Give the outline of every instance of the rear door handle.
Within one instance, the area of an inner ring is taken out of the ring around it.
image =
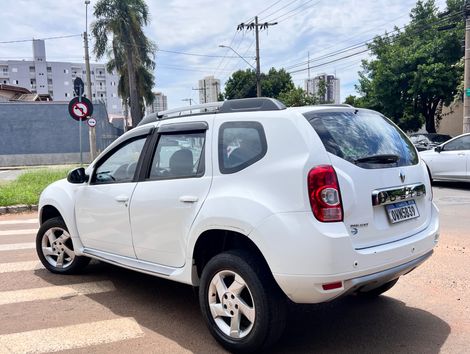
[[[181,196],[179,199],[180,202],[187,203],[194,203],[198,201],[198,197],[196,196]]]
[[[115,197],[115,200],[120,203],[127,203],[129,199],[129,197],[124,195],[120,195]]]

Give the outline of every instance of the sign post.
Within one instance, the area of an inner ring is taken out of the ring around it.
[[[76,78],[74,81],[74,91],[78,97],[74,97],[69,103],[68,110],[71,117],[79,122],[79,133],[80,155],[80,162],[83,166],[82,137],[82,131],[81,127],[82,125],[81,121],[86,121],[92,115],[93,111],[93,106],[90,100],[83,96],[84,84],[80,78]]]

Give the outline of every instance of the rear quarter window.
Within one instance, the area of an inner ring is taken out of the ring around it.
[[[309,112],[304,115],[321,139],[327,151],[341,158],[364,168],[382,168],[413,165],[418,163],[419,158],[413,145],[403,132],[399,129],[387,118],[377,112],[358,110],[345,111]],[[360,161],[365,159],[367,162]]]
[[[264,130],[262,125],[258,122],[226,122],[221,125],[219,132],[218,146],[219,166],[221,173],[226,174],[234,173],[242,170],[255,163],[264,157],[267,151],[267,144]]]

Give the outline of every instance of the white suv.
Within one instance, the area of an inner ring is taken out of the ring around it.
[[[162,112],[146,118],[142,124],[117,139],[85,170],[81,168],[71,171],[67,179],[52,184],[43,192],[40,201],[40,229],[37,236],[37,252],[44,266],[52,272],[64,274],[78,271],[93,258],[138,271],[199,287],[200,307],[211,333],[226,349],[245,352],[262,350],[273,344],[281,334],[285,323],[286,298],[298,303],[321,303],[348,294],[376,296],[391,288],[401,276],[413,270],[431,255],[439,234],[438,211],[432,201],[432,192],[426,167],[405,134],[389,120],[377,112],[341,105],[287,108],[276,100],[261,98],[226,101],[210,108],[206,105]]]

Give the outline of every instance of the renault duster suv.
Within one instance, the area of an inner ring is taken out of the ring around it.
[[[296,303],[321,303],[349,294],[376,296],[391,288],[401,276],[416,268],[431,255],[439,235],[438,212],[432,201],[432,192],[426,167],[405,134],[389,120],[377,112],[341,105],[287,108],[277,100],[262,98],[237,100],[166,111],[149,116],[137,127],[117,139],[85,170],[81,168],[71,171],[67,179],[52,184],[40,195],[40,226],[37,238],[37,252],[44,266],[54,273],[67,274],[77,272],[93,258],[130,269],[199,287],[200,308],[210,331],[226,349],[246,352],[262,350],[273,344],[281,334],[285,323],[285,306],[287,298]]]

